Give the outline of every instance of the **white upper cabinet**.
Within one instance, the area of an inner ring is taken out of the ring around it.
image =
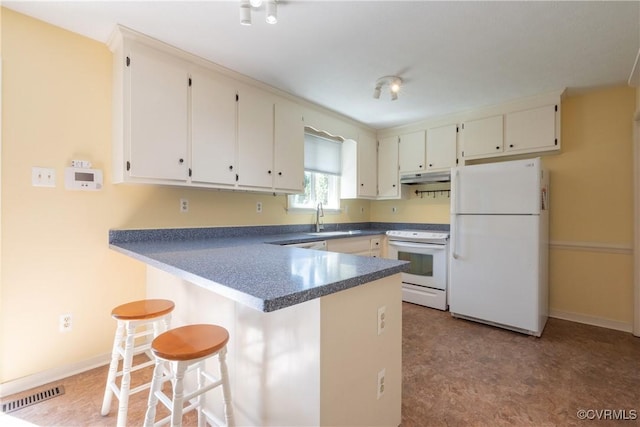
[[[514,154],[524,152],[530,152],[552,150],[558,149],[558,139],[556,135],[556,127],[557,105],[548,105],[546,106],[505,114],[505,151]]]
[[[238,91],[239,98],[238,103],[238,184],[242,187],[252,187],[273,188],[273,149],[274,127],[274,102],[270,94],[249,86],[242,85]]]
[[[354,199],[358,198],[371,199],[375,198],[377,194],[377,142],[372,134],[361,132],[357,140],[346,139],[342,144],[342,170],[340,190],[341,190],[341,199]]]
[[[302,192],[304,187],[304,126],[301,108],[292,102],[278,98],[275,104],[274,143],[274,176],[273,185],[275,189],[296,192]]]
[[[399,174],[398,157],[399,139],[397,136],[385,137],[379,141],[378,156],[378,198],[400,198],[399,186]]]
[[[425,132],[421,131],[399,136],[399,158],[400,172],[421,172],[426,169],[425,160]]]
[[[124,158],[117,160],[125,162],[124,168],[129,176],[136,178],[186,181],[188,177],[187,155],[188,145],[188,63],[152,48],[136,44],[127,49],[124,64],[124,88],[123,99],[125,118],[124,134],[125,142]]]
[[[427,130],[426,157],[427,171],[438,171],[450,169],[456,165],[457,141],[458,126],[455,124],[434,128]]]
[[[365,198],[375,198],[377,195],[377,142],[375,137],[362,133],[359,136],[357,157],[358,173],[358,197]]]
[[[237,125],[236,114],[236,90],[229,82],[218,78],[207,70],[199,69],[193,69],[191,73],[191,156],[192,182],[212,183],[233,186],[236,182],[236,129]]]
[[[499,115],[476,120],[467,121],[462,124],[463,158],[468,159],[486,157],[502,152],[503,148],[503,115]]]

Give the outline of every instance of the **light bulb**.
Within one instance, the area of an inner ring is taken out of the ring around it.
[[[267,2],[266,9],[266,22],[270,24],[274,24],[277,23],[277,8],[276,1],[274,0],[270,0]]]
[[[393,93],[397,93],[400,89],[400,85],[399,83],[394,81],[391,85],[390,88],[390,89]]]

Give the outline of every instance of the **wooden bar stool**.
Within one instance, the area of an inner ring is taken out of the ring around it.
[[[156,361],[144,425],[148,427],[162,425],[170,420],[172,427],[182,426],[182,414],[198,408],[198,426],[204,427],[207,419],[217,425],[223,425],[222,421],[205,408],[205,393],[221,385],[226,426],[234,426],[233,412],[226,360],[226,345],[229,339],[228,331],[224,328],[216,325],[198,324],[173,329],[163,333],[153,340],[151,349]],[[194,368],[197,372],[197,388],[185,394],[183,383],[185,372]],[[220,373],[219,378],[205,371],[205,360],[218,354]],[[171,411],[170,415],[154,424],[158,399]],[[163,383],[172,380],[173,399],[170,399],[161,391]],[[183,409],[185,401],[189,404]],[[169,369],[164,368],[168,363]]]
[[[131,389],[131,372],[153,365],[155,361],[150,353],[151,344],[150,339],[145,339],[143,343],[135,346],[135,339],[151,336],[156,337],[169,328],[170,318],[175,305],[172,301],[161,299],[148,299],[131,302],[118,306],[112,310],[111,316],[117,320],[117,325],[112,353],[112,357],[109,369],[101,413],[105,417],[110,411],[112,396],[115,395],[119,401],[117,421],[117,426],[126,426],[129,396],[150,387],[150,382]],[[150,360],[133,366],[133,357],[144,352],[148,353]],[[120,357],[123,361],[122,371],[118,371]],[[116,380],[120,375],[122,377],[119,388]],[[136,332],[136,328],[144,326],[143,330]]]

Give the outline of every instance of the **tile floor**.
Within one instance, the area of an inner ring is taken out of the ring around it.
[[[640,426],[640,339],[626,333],[554,319],[550,319],[541,339],[450,317],[449,313],[403,303],[403,381],[402,426],[600,426]],[[99,415],[107,367],[101,367],[25,393],[6,397],[6,401],[60,384],[65,385],[65,394],[0,417],[0,425],[15,426],[22,422],[45,426],[115,426],[115,398],[109,417]],[[138,426],[142,424],[146,402],[146,392],[130,398],[129,425]],[[588,410],[587,415],[596,420],[578,420],[579,410]],[[195,425],[193,414],[185,419],[185,425]],[[627,420],[596,419],[599,413],[601,418],[623,417]]]

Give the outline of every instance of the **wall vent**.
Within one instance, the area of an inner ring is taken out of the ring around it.
[[[9,413],[40,402],[64,394],[64,386],[57,386],[50,389],[46,390],[18,399],[8,402],[2,404],[2,413]]]

